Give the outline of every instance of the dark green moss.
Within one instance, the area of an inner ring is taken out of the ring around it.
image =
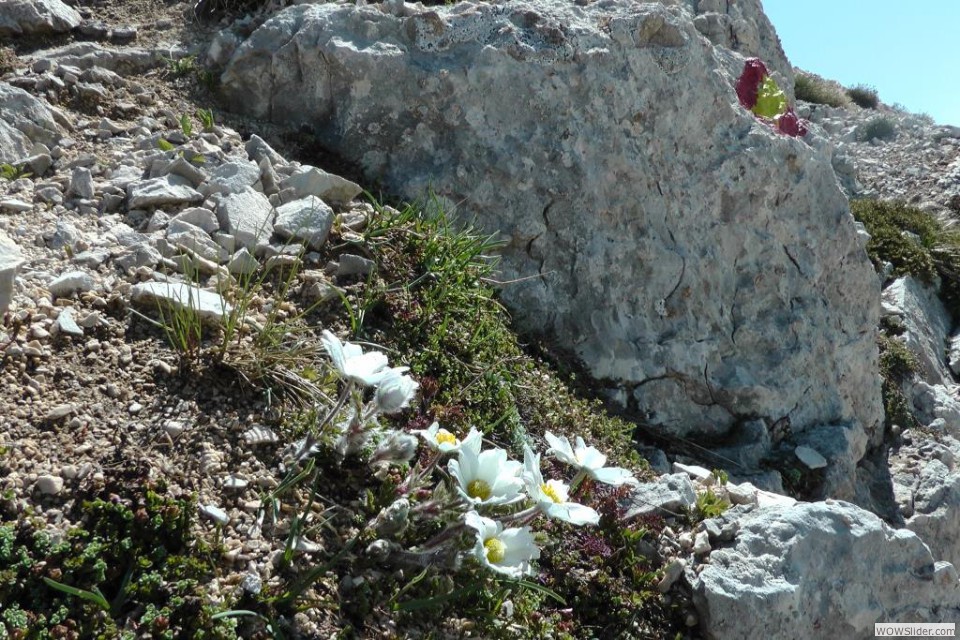
[[[119,638],[120,630],[131,625],[158,638],[190,637],[195,638],[230,637],[221,633],[233,627],[232,623],[214,623],[202,601],[203,587],[215,574],[208,554],[212,551],[191,537],[191,523],[196,507],[192,499],[167,496],[161,484],[118,494],[107,494],[81,501],[72,516],[82,524],[70,529],[62,539],[55,539],[31,520],[21,515],[16,521],[0,526],[0,602],[17,613],[15,622],[5,617],[0,623],[12,635],[18,628],[26,630],[25,638]],[[48,586],[43,579],[89,592],[100,591],[110,604],[109,609]],[[26,627],[16,627],[25,620]]]
[[[955,320],[960,319],[960,232],[949,226],[931,214],[897,201],[864,200],[851,201],[851,211],[856,219],[864,224],[871,237],[867,245],[868,254],[879,273],[887,262],[893,265],[893,276],[911,275],[928,284],[940,283],[940,296]]]
[[[882,380],[882,396],[885,412],[885,425],[888,429],[895,424],[905,428],[918,426],[918,422],[913,416],[907,399],[903,391],[903,385],[917,369],[917,362],[915,357],[902,342],[885,334],[882,330],[878,337],[880,373]]]

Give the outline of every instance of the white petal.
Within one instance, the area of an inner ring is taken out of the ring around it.
[[[343,346],[339,339],[333,333],[328,330],[324,330],[322,334],[321,341],[325,349],[333,362],[336,369],[342,374],[344,373],[345,362],[345,358]]]
[[[467,435],[460,443],[460,447],[470,449],[477,455],[479,455],[482,443],[482,434],[474,427],[471,428]]]
[[[614,486],[620,486],[626,484],[634,485],[639,484],[638,480],[626,469],[617,467],[606,467],[598,469],[592,470],[589,475],[600,482]]]
[[[464,524],[475,530],[481,539],[481,543],[487,539],[496,536],[501,525],[492,519],[481,516],[476,511],[469,511],[464,516]]]
[[[592,524],[597,524],[599,521],[599,514],[592,508],[576,503],[569,502],[565,503],[551,503],[544,507],[544,511],[549,517],[564,521],[575,525]]]
[[[546,430],[544,436],[550,446],[546,453],[552,453],[563,462],[567,464],[577,464],[575,456],[569,440],[564,437],[558,437]]]
[[[576,453],[581,466],[587,469],[598,469],[604,466],[606,462],[606,456],[594,447],[578,447]]]

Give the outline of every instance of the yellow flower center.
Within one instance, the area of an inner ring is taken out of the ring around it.
[[[503,561],[505,557],[506,546],[502,541],[497,538],[490,538],[484,542],[484,546],[487,559],[492,563],[497,564]]]
[[[436,439],[437,445],[445,443],[456,446],[457,442],[457,438],[450,432],[445,429],[441,429],[437,432]]]
[[[468,484],[467,489],[467,494],[472,498],[476,498],[481,500],[485,500],[489,498],[491,494],[491,486],[486,482],[479,479],[475,479]]]
[[[553,502],[561,504],[562,500],[557,491],[554,487],[546,483],[541,483],[540,487],[544,494],[550,498]]]

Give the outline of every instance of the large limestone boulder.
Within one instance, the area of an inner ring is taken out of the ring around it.
[[[60,0],[3,0],[0,4],[0,36],[36,35],[67,32],[78,26],[82,20],[81,14]]]
[[[54,146],[63,134],[64,127],[68,129],[73,125],[63,113],[19,88],[0,81],[0,162],[12,163],[29,156],[35,143],[41,143],[50,147]]]
[[[911,531],[892,529],[875,515],[848,503],[834,501],[769,507],[753,511],[739,520],[739,531],[732,542],[711,552],[710,561],[700,573],[688,572],[705,637],[715,640],[751,638],[790,638],[799,640],[827,638],[873,638],[875,622],[953,622],[960,619],[960,584],[956,570],[950,562],[937,561],[923,541]]]
[[[672,435],[723,435],[745,420],[789,421],[795,433],[819,425],[847,425],[877,444],[882,413],[874,331],[879,311],[879,284],[862,248],[831,166],[828,145],[778,135],[739,105],[733,88],[744,58],[702,36],[689,2],[661,4],[613,0],[581,7],[565,0],[543,0],[533,3],[464,4],[431,9],[400,3],[370,6],[327,4],[291,7],[272,18],[239,47],[221,79],[230,106],[288,125],[310,124],[326,145],[360,166],[388,189],[414,199],[431,190],[504,241],[505,296],[521,326],[552,335],[575,353],[616,398]]]

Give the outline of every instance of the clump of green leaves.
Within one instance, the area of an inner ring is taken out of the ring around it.
[[[180,58],[164,58],[167,68],[168,73],[175,77],[181,77],[194,72],[197,68],[196,55],[188,55]]]
[[[874,87],[862,84],[859,84],[847,89],[847,94],[853,102],[862,108],[869,109],[876,109],[879,104],[879,99],[877,91]]]
[[[697,521],[716,517],[723,514],[731,505],[727,498],[717,495],[709,486],[705,491],[698,493],[693,516]]]
[[[199,109],[196,113],[197,117],[201,122],[202,128],[204,132],[209,132],[214,129],[215,123],[213,111],[209,109]]]
[[[31,173],[27,171],[25,165],[20,167],[7,163],[0,163],[0,178],[11,181],[23,178],[30,177]]]

